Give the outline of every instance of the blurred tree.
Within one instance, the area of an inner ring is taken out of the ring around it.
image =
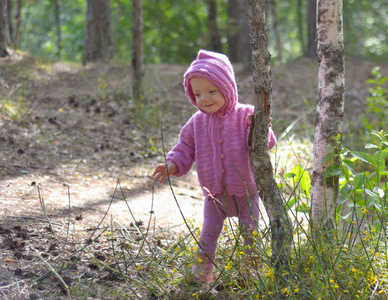
[[[144,72],[143,61],[143,21],[142,0],[133,0],[132,2],[133,8],[132,13],[133,11],[132,18],[133,24],[132,28],[133,32],[133,43],[132,41],[133,49],[132,59],[133,73],[133,80],[132,87],[134,99],[138,102],[143,99],[143,76]]]
[[[306,53],[308,57],[312,57],[313,58],[317,56],[317,50],[316,29],[317,24],[316,20],[316,16],[317,0],[307,0],[307,33],[308,31],[307,38],[307,49]]]
[[[241,52],[242,50],[240,46],[242,45],[241,38],[241,32],[239,24],[241,18],[242,2],[245,0],[229,0],[228,3],[228,43],[228,55],[231,62],[235,63],[241,61]],[[245,15],[245,10],[244,13]]]
[[[246,19],[247,11],[247,0],[228,0],[227,13],[228,16],[227,21],[227,29],[228,51],[228,55],[230,59],[233,63],[243,63],[244,68],[245,72],[251,70],[251,53],[249,37],[249,31],[248,24]]]
[[[318,78],[318,97],[315,128],[312,183],[311,192],[311,201],[312,217],[314,221],[319,221],[327,227],[333,227],[335,224],[335,204],[338,197],[339,163],[339,153],[341,145],[342,125],[344,102],[345,81],[344,76],[344,55],[342,11],[342,0],[318,0],[317,22],[318,58],[319,63]],[[329,155],[329,159],[322,160]]]
[[[298,37],[300,42],[300,46],[302,50],[301,52],[304,54],[306,53],[305,38],[303,27],[304,19],[303,9],[303,5],[302,0],[297,0],[296,15],[296,20],[298,31]]]
[[[0,57],[8,56],[9,54],[8,47],[10,40],[9,32],[8,17],[8,7],[7,9],[8,4],[8,0],[0,0]]]
[[[116,46],[119,27],[119,22],[121,11],[121,0],[116,0],[115,14],[114,19],[112,31],[112,52],[113,56],[116,51]]]
[[[277,54],[276,58],[280,61],[282,61],[282,50],[283,46],[281,42],[281,39],[279,25],[278,17],[277,15],[276,0],[267,0],[268,9],[271,14],[272,20],[273,33],[274,33],[276,49],[275,49]]]
[[[9,30],[10,44],[13,45],[14,37],[13,30],[12,15],[12,11],[13,1],[11,0],[7,0],[7,8],[8,26]]]
[[[217,52],[222,52],[221,36],[220,35],[217,23],[217,1],[215,0],[207,0],[208,8],[208,18],[209,24],[208,22],[210,36],[208,49]]]
[[[83,59],[83,63],[95,61],[109,61],[112,57],[110,25],[110,17],[111,9],[110,0],[87,0],[87,28],[85,40],[85,46]]]
[[[53,2],[54,8],[55,21],[57,36],[57,55],[55,55],[59,58],[61,58],[61,51],[62,45],[61,47],[62,42],[61,33],[60,14],[60,8],[58,0],[50,0]]]
[[[17,49],[19,48],[20,34],[21,25],[22,21],[22,17],[21,13],[22,7],[22,0],[18,0],[17,2],[16,15],[16,22],[14,34],[13,43],[14,48]]]

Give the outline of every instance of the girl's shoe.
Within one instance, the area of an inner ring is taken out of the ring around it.
[[[193,266],[192,267],[192,272],[194,280],[198,283],[203,283],[212,282],[213,280],[213,262],[215,255],[211,253],[202,252],[198,252],[197,256],[195,257]]]

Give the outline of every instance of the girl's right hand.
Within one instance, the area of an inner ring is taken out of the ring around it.
[[[160,182],[161,184],[164,180],[164,179],[168,177],[168,173],[170,175],[172,175],[176,173],[178,168],[174,162],[168,162],[166,167],[166,164],[161,164],[157,165],[154,172],[152,176],[154,177],[154,181],[157,181],[160,177]],[[168,168],[168,172],[167,174],[167,170]]]

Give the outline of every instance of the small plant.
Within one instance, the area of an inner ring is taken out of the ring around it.
[[[388,130],[388,120],[386,117],[386,113],[388,109],[388,103],[387,92],[383,85],[388,79],[388,78],[382,76],[379,67],[374,67],[372,73],[374,77],[366,82],[372,85],[369,89],[370,96],[368,97],[367,102],[368,107],[367,114],[362,120],[364,125],[365,129],[370,132],[373,130],[382,130],[380,129]]]
[[[21,82],[21,91],[11,89],[0,77],[0,89],[1,87],[0,96],[0,117],[4,117],[12,120],[18,122],[22,122],[28,112],[25,99],[24,92],[24,84],[25,83]]]
[[[342,167],[341,171],[343,176],[340,181],[340,196],[338,210],[338,216],[344,204],[351,210],[346,215],[341,217],[346,220],[353,219],[357,217],[364,221],[368,218],[371,223],[368,223],[369,228],[374,228],[377,232],[385,228],[387,219],[388,209],[388,200],[387,196],[388,190],[388,173],[386,169],[386,159],[388,156],[388,136],[383,131],[371,133],[378,139],[377,143],[370,143],[365,146],[367,151],[363,152],[357,151],[351,151],[347,149],[343,149],[341,155]],[[361,162],[367,165],[367,170],[359,173],[355,172],[357,162]],[[352,158],[345,158],[348,154]]]

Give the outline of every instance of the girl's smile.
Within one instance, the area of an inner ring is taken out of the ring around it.
[[[204,78],[198,77],[194,77],[190,79],[192,89],[195,96],[198,107],[203,111],[211,114],[216,112],[220,110],[225,104],[225,99],[223,95],[220,91],[218,87],[208,80]]]

